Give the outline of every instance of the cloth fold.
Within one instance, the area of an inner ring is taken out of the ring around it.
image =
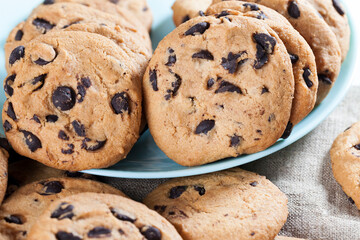
[[[312,132],[292,145],[270,156],[240,167],[244,169],[255,172],[265,176],[281,189],[289,198],[289,215],[288,220],[280,234],[287,236],[309,239],[320,239],[333,240],[346,239],[353,240],[360,239],[360,211],[350,201],[334,178],[332,172],[329,151],[335,138],[350,125],[360,120],[360,109],[357,105],[360,101],[360,87],[356,86],[351,89],[344,100],[329,117]],[[166,180],[162,179],[154,180],[138,180],[126,179],[104,178],[103,180],[123,191],[135,200],[140,201],[151,191]]]

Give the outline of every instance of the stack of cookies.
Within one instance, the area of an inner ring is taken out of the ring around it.
[[[29,157],[54,168],[76,171],[85,169],[109,167],[125,157],[137,140],[142,126],[142,99],[141,80],[152,54],[151,42],[148,31],[152,22],[152,16],[145,0],[128,0],[114,1],[92,0],[45,0],[43,4],[34,9],[26,21],[19,24],[10,34],[5,45],[6,59],[8,75],[4,82],[4,86],[7,99],[3,108],[3,125],[8,139],[15,151],[24,156]]]

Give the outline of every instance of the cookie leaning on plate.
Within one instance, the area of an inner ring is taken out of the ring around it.
[[[5,239],[27,239],[27,235],[32,225],[37,222],[39,217],[42,213],[53,201],[79,193],[89,192],[114,194],[122,196],[126,196],[122,192],[108,185],[98,182],[84,179],[64,178],[52,178],[28,184],[22,187],[5,200],[0,209],[0,232]],[[66,214],[66,209],[64,211],[61,215]]]
[[[172,7],[173,13],[173,19],[175,26],[178,26],[183,23],[193,18],[200,16],[204,16],[204,14],[207,8],[211,5],[212,1],[213,0],[195,0],[197,1],[191,0],[176,0]]]
[[[355,202],[356,206],[360,209],[360,187],[358,181],[360,169],[360,122],[353,125],[348,129],[344,132],[338,136],[334,142],[330,151],[332,166],[333,173],[336,180],[342,187],[345,193]]]
[[[341,50],[335,35],[328,25],[314,8],[305,0],[248,0],[248,2],[252,2],[264,5],[275,10],[287,18],[288,20],[293,26],[305,39],[311,47],[314,53],[316,60],[319,83],[319,87],[317,99],[317,104],[321,103],[330,91],[339,74],[341,66]],[[223,0],[213,0],[213,3],[221,2]]]
[[[283,137],[286,138],[291,132],[293,126],[297,124],[311,112],[315,105],[318,87],[318,82],[315,58],[313,53],[310,47],[303,37],[299,34],[283,16],[271,9],[261,5],[239,1],[225,1],[209,7],[206,13],[208,15],[213,15],[221,17],[225,17],[229,15],[240,15],[259,19],[272,28],[283,42],[289,54],[292,63],[295,82],[295,91],[291,116],[288,127]]]
[[[44,212],[37,222],[32,228],[29,234],[28,240],[49,239],[57,239],[61,240],[74,239],[89,239],[96,238],[119,239],[175,240],[182,239],[176,231],[174,227],[162,217],[142,204],[123,197],[107,194],[84,193],[61,199],[51,204],[49,208]]]
[[[144,201],[147,206],[155,210],[170,221],[173,224],[184,239],[235,239],[240,240],[250,239],[273,240],[284,224],[287,218],[288,213],[287,206],[287,197],[277,187],[264,177],[237,168],[216,173],[199,176],[171,180],[161,185],[147,196]]]
[[[214,16],[195,18],[181,25],[161,41],[151,60],[143,81],[145,109],[150,131],[156,143],[166,154],[171,159],[182,165],[191,166],[204,164],[228,157],[257,152],[265,149],[275,143],[282,135],[289,120],[294,91],[294,81],[290,58],[283,43],[272,29],[255,19],[235,17],[242,20],[242,24],[232,23],[232,17],[219,19]]]
[[[3,107],[3,122],[7,137],[14,149],[20,154],[43,163],[51,167],[71,171],[77,171],[86,169],[107,167],[116,163],[126,156],[138,138],[142,111],[141,103],[142,99],[140,78],[141,74],[138,70],[138,65],[118,46],[112,41],[100,35],[90,33],[70,32],[54,32],[41,36],[12,52],[9,59],[13,64],[9,75],[5,81],[5,87],[8,99]]]

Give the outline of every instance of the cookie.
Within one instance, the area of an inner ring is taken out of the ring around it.
[[[330,27],[336,36],[341,49],[341,53],[342,61],[344,61],[347,55],[350,45],[350,38],[351,32],[346,13],[345,9],[342,5],[340,0],[306,0],[318,11],[325,21]]]
[[[238,1],[230,1],[228,2],[223,2],[213,5],[207,10],[207,14],[226,17],[228,15],[239,15],[256,18],[262,20],[275,31],[283,42],[288,52],[292,62],[295,84],[295,91],[291,115],[288,129],[285,131],[284,138],[288,137],[291,132],[292,126],[296,125],[312,111],[315,105],[318,87],[318,82],[315,58],[311,49],[304,38],[294,29],[284,17],[272,9],[262,6],[256,4]]]
[[[9,155],[7,149],[8,145],[9,147],[7,140],[3,138],[0,138],[0,205],[3,200],[6,192],[8,180],[8,161]]]
[[[195,1],[191,0],[176,0],[172,7],[173,13],[173,19],[175,26],[178,26],[183,23],[193,18],[200,16],[204,16],[205,14],[206,9],[211,5],[212,1],[213,0],[199,0]]]
[[[37,222],[32,228],[29,234],[28,240],[37,239],[57,239],[61,240],[70,239],[90,239],[95,238],[122,239],[173,240],[182,239],[176,231],[174,227],[162,217],[142,204],[123,197],[107,194],[84,193],[64,198],[53,203],[42,215]]]
[[[287,206],[287,197],[274,185],[264,177],[237,168],[216,173],[199,176],[171,180],[161,185],[147,196],[144,201],[147,206],[155,210],[167,219],[173,224],[184,239],[242,239],[240,240],[250,239],[273,240],[280,230],[286,221],[288,213]]]
[[[337,137],[332,146],[330,153],[331,157],[332,167],[333,173],[336,180],[342,187],[345,193],[355,202],[356,206],[360,209],[360,195],[359,188],[358,179],[360,168],[360,122],[358,122]]]
[[[184,166],[192,166],[204,164],[228,157],[234,157],[244,154],[254,153],[265,149],[275,143],[282,135],[289,120],[294,90],[294,82],[291,62],[285,47],[277,35],[272,29],[256,19],[236,17],[220,18],[210,16],[195,18],[181,25],[161,41],[148,67],[143,81],[145,109],[150,131],[156,143],[169,158]]]
[[[57,4],[45,5],[43,4],[34,9],[31,14],[25,22],[19,24],[10,34],[5,45],[5,53],[6,59],[8,59],[12,52],[16,47],[21,46],[40,35],[50,32],[57,31],[82,31],[100,34],[107,37],[116,43],[134,60],[140,64],[140,71],[144,71],[152,53],[151,41],[149,35],[145,29],[138,29],[133,25],[129,23],[124,19],[98,10],[74,3],[55,3]],[[7,60],[7,71],[11,66]]]
[[[247,2],[254,2],[266,6],[275,10],[287,18],[288,20],[293,26],[304,38],[308,42],[314,53],[316,61],[319,84],[318,94],[316,103],[320,104],[325,98],[330,91],[339,74],[341,66],[341,50],[335,35],[328,25],[315,9],[305,0],[250,0]],[[215,0],[212,2],[217,3],[223,1],[221,0]]]
[[[140,75],[138,67],[124,51],[112,41],[98,34],[67,31],[69,32],[54,32],[38,37],[24,46],[18,47],[22,54],[14,50],[10,57],[10,61],[14,61],[9,75],[5,81],[5,89],[8,98],[3,109],[3,124],[8,139],[15,151],[22,155],[38,161],[50,167],[71,171],[78,171],[87,169],[107,167],[116,163],[125,157],[139,137],[139,132],[142,108],[141,104],[142,100]]]
[[[153,18],[152,13],[148,5],[146,0],[45,0],[43,4],[51,4],[61,2],[70,2],[77,3],[106,12],[111,14],[120,16],[139,27],[143,27],[150,31],[152,23]]]
[[[79,193],[89,192],[114,194],[122,196],[126,196],[122,192],[108,185],[98,182],[84,179],[62,178],[51,178],[49,179],[40,181],[29,184],[22,187],[5,200],[0,209],[0,231],[6,238],[4,239],[26,239],[30,229],[37,221],[42,212],[54,201],[69,196]],[[42,240],[46,238],[38,238]]]

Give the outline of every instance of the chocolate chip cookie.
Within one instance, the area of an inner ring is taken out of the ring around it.
[[[176,179],[167,182],[161,185],[147,196],[144,201],[147,206],[153,209],[166,218],[173,224],[184,239],[239,239],[243,240],[247,239],[272,240],[277,235],[287,219],[288,212],[287,207],[287,197],[277,187],[264,177],[237,168],[216,173],[193,177]]]
[[[283,138],[288,137],[291,132],[292,127],[298,123],[311,112],[315,105],[318,87],[318,82],[315,58],[311,49],[304,38],[296,31],[284,17],[275,11],[264,6],[246,2],[238,1],[226,1],[211,6],[207,11],[207,15],[213,15],[223,17],[230,15],[238,15],[260,19],[275,31],[283,42],[289,54],[292,63],[295,82],[295,91],[290,121],[288,127],[283,136]]]
[[[9,239],[27,239],[29,231],[32,225],[37,222],[39,217],[42,213],[53,201],[79,193],[89,192],[114,194],[122,196],[126,196],[122,192],[105,184],[90,180],[83,179],[63,178],[51,178],[26,185],[22,187],[5,200],[0,209],[0,231],[3,236],[6,236],[4,240]],[[38,238],[42,240],[46,238]]]
[[[325,21],[330,27],[335,34],[338,42],[340,46],[341,50],[342,61],[344,61],[347,55],[350,45],[350,28],[348,20],[345,9],[342,5],[340,0],[306,0],[318,11]]]
[[[31,14],[25,22],[19,24],[10,34],[5,45],[5,53],[6,59],[8,59],[14,49],[25,44],[40,35],[55,31],[81,31],[95,33],[105,36],[112,40],[121,47],[134,60],[139,64],[140,71],[143,72],[152,54],[151,41],[148,32],[144,29],[138,29],[121,17],[114,16],[104,12],[75,3],[56,3],[49,5],[41,5],[34,9]],[[7,60],[7,71],[10,69],[10,64]]]
[[[173,13],[173,19],[175,26],[178,26],[183,23],[195,17],[200,16],[204,16],[205,14],[206,9],[211,5],[212,1],[213,0],[199,0],[195,1],[191,0],[176,0],[172,7]]]
[[[126,52],[112,41],[100,35],[83,32],[67,31],[69,32],[54,32],[38,37],[24,46],[20,46],[11,53],[9,60],[13,63],[9,75],[4,82],[6,94],[8,98],[3,109],[3,125],[9,141],[15,150],[20,154],[54,168],[71,171],[77,171],[94,168],[108,167],[125,158],[128,153],[138,138],[142,111],[141,77],[138,67],[132,60]]]
[[[355,202],[356,206],[360,209],[360,187],[358,181],[360,170],[360,122],[358,122],[342,133],[337,137],[333,144],[330,152],[333,172],[334,176],[337,181],[342,187],[345,193]]]
[[[253,2],[264,5],[275,10],[287,18],[296,30],[301,34],[311,47],[314,53],[316,60],[319,83],[319,86],[317,100],[317,104],[321,103],[330,91],[338,76],[341,66],[341,50],[335,35],[328,25],[315,9],[305,0],[248,0],[248,2]],[[220,2],[226,0],[214,0],[214,3]]]
[[[263,150],[275,143],[282,135],[289,120],[294,90],[294,82],[291,61],[284,45],[275,32],[269,27],[255,19],[236,16],[236,24],[234,17],[220,18],[210,16],[192,19],[181,25],[166,37],[159,45],[149,65],[143,81],[145,107],[149,128],[158,146],[164,151],[167,156],[182,165],[191,166],[204,164],[228,157],[234,157],[244,154],[249,154]]]
[[[100,238],[117,239],[178,240],[182,239],[176,231],[174,227],[162,217],[142,204],[123,197],[107,194],[84,193],[64,198],[53,203],[42,215],[37,222],[32,228],[29,234],[29,240],[37,239],[56,239],[60,240],[77,239],[96,239]]]
[[[6,139],[2,138],[0,138],[0,205],[3,200],[6,192],[8,180],[8,160],[9,156],[6,146],[8,146],[8,143]]]

